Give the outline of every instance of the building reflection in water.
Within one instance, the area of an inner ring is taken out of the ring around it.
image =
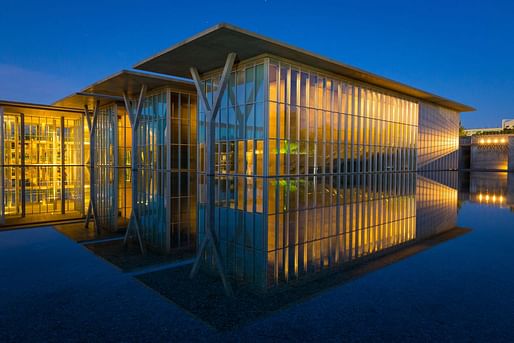
[[[338,269],[400,249],[418,241],[454,228],[456,224],[458,196],[457,192],[458,176],[456,172],[406,173],[377,173],[354,175],[307,177],[250,179],[218,180],[218,187],[233,193],[229,198],[248,197],[241,189],[255,193],[254,204],[248,208],[239,208],[236,203],[220,202],[217,209],[218,235],[227,273],[233,280],[259,290],[264,290],[283,285],[288,282],[313,277],[324,271]],[[211,260],[210,252],[205,259]],[[214,269],[212,263],[205,263]],[[245,187],[239,188],[242,183]]]
[[[514,211],[514,174],[505,172],[467,172],[460,175],[459,195],[460,201],[469,201],[489,206],[508,208]]]

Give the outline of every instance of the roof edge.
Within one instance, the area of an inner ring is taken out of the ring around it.
[[[366,77],[358,78],[352,77],[356,80],[383,88],[388,89],[428,102],[460,112],[471,112],[477,109],[459,102],[448,99],[406,84],[371,72],[366,71],[360,68],[352,66],[307,50],[289,44],[254,32],[243,29],[231,24],[221,22],[167,48],[133,65],[133,69],[143,70],[144,64],[164,55],[169,52],[188,44],[211,33],[221,29],[227,29],[235,31],[285,48],[295,50],[300,53],[308,56],[348,70],[372,78],[391,84],[394,87],[388,87],[378,82],[375,83],[366,79]]]

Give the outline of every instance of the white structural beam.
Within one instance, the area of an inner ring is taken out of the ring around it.
[[[236,53],[230,53],[227,57],[220,81],[211,106],[208,101],[205,91],[201,85],[201,80],[196,68],[190,68],[191,74],[199,97],[206,114],[206,141],[205,156],[207,183],[207,198],[205,218],[205,237],[201,243],[191,272],[189,277],[194,277],[199,269],[203,254],[208,244],[212,247],[214,261],[223,283],[226,294],[230,296],[233,294],[232,288],[226,276],[223,262],[216,233],[213,228],[215,221],[215,122],[219,107],[220,109],[222,95],[226,88],[236,57]]]
[[[85,226],[87,228],[89,224],[91,217],[93,218],[96,232],[99,233],[100,228],[99,227],[95,197],[96,197],[95,182],[95,172],[94,168],[95,164],[95,149],[96,129],[99,109],[100,105],[100,101],[98,99],[95,103],[92,118],[90,115],[89,110],[87,105],[84,106],[84,109],[89,129],[90,137],[90,164],[89,168],[90,172],[90,200],[86,217]]]
[[[126,245],[130,236],[134,232],[138,242],[142,254],[146,253],[140,230],[140,226],[137,202],[137,165],[138,161],[137,156],[137,149],[138,145],[137,138],[137,131],[139,124],[139,120],[142,110],[147,89],[147,86],[143,84],[137,101],[135,104],[130,99],[126,93],[123,94],[123,97],[125,105],[125,109],[129,117],[132,133],[131,171],[132,187],[132,211],[131,215],[124,239],[123,244]]]

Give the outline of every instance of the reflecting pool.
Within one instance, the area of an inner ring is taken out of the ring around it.
[[[454,172],[433,172],[419,173],[406,172],[402,173],[367,173],[351,175],[327,175],[311,177],[263,178],[259,180],[242,178],[233,182],[233,187],[227,187],[227,179],[218,179],[218,198],[216,213],[216,227],[226,275],[238,284],[262,291],[286,285],[291,282],[315,276],[321,272],[344,268],[394,251],[455,228],[457,223],[458,201],[458,174]],[[258,194],[253,201],[259,205],[248,208],[238,206],[238,199],[249,199],[247,192]],[[202,220],[204,213],[202,204],[199,208],[199,234],[202,239],[204,235]],[[205,266],[215,272],[216,266],[208,250]],[[236,203],[223,201],[228,198],[234,198]],[[239,189],[239,183],[247,185]]]
[[[353,181],[353,189],[344,188],[346,198],[337,197],[342,220],[329,221],[334,205],[322,207],[321,214],[307,226],[300,225],[298,219],[318,212],[317,208],[296,209],[285,214],[289,224],[295,217],[294,226],[282,226],[284,237],[280,248],[262,238],[266,254],[261,255],[255,245],[245,245],[239,253],[231,240],[242,239],[227,229],[220,241],[228,273],[233,281],[235,297],[226,297],[217,273],[208,267],[193,280],[188,277],[190,266],[140,275],[139,279],[200,319],[220,329],[232,329],[250,323],[248,334],[279,327],[284,337],[297,337],[299,331],[314,339],[337,337],[343,327],[351,330],[358,337],[378,338],[392,334],[416,336],[422,331],[430,338],[459,339],[487,334],[504,335],[509,331],[514,320],[514,277],[514,174],[492,173],[433,172],[403,175],[400,184],[416,186],[383,188],[397,191],[387,194],[374,191],[372,185]],[[324,194],[330,194],[326,182]],[[331,184],[330,190],[338,188]],[[361,200],[352,202],[348,198]]]

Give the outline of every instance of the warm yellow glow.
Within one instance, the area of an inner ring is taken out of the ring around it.
[[[503,144],[507,143],[507,139],[505,138],[491,138],[485,139],[481,138],[478,142],[480,144]]]
[[[503,196],[504,195],[494,195],[496,194],[491,195],[487,194],[483,195],[482,193],[479,193],[477,196],[478,201],[481,203],[485,201],[487,203],[497,204],[501,204],[503,203],[505,199]]]

